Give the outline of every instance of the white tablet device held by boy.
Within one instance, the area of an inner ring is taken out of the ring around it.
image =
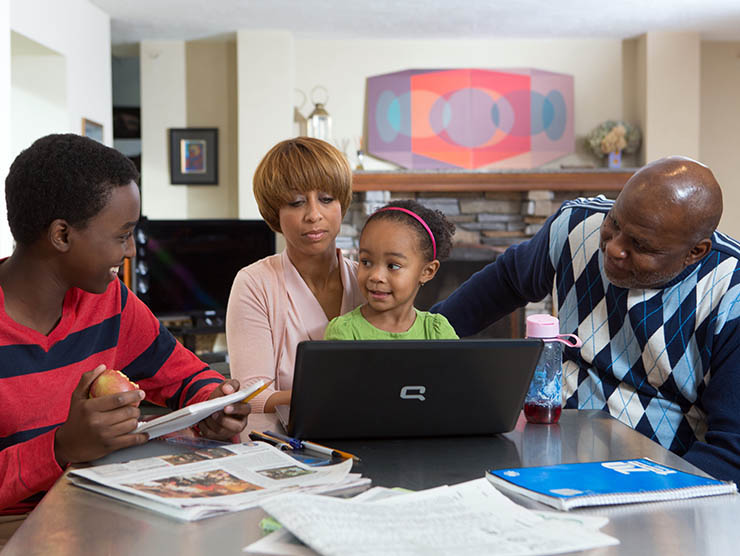
[[[261,380],[245,388],[228,395],[190,405],[152,420],[139,423],[133,433],[147,433],[150,440],[176,431],[184,429],[196,424],[207,417],[233,403],[248,401],[252,397],[266,388],[270,384]]]

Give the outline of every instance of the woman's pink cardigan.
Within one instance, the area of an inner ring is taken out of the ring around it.
[[[272,386],[250,401],[253,412],[263,412],[266,400],[277,390],[291,390],[297,344],[305,340],[322,340],[328,320],[321,306],[285,253],[278,254],[262,259],[240,270],[233,283],[229,299],[226,318],[226,330],[231,376],[237,378],[243,386],[261,379],[276,379]],[[341,256],[341,251],[337,249],[343,288],[341,314],[347,313],[365,301],[360,292],[356,276],[357,264]]]

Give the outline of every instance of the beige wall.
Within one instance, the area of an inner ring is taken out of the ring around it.
[[[236,218],[238,214],[238,164],[237,130],[236,41],[194,41],[186,43],[186,119],[188,127],[218,127],[218,185],[184,186],[187,196],[187,218]]]
[[[151,219],[187,219],[187,187],[170,185],[169,168],[169,150],[167,128],[186,128],[186,70],[184,41],[143,41],[140,46],[141,101],[142,177],[142,214]]]
[[[252,31],[240,30],[237,34],[238,125],[239,173],[239,217],[243,219],[261,219],[252,191],[252,179],[257,165],[266,152],[277,142],[292,136],[292,130],[295,71],[294,39],[291,33],[286,31]]]
[[[328,110],[332,116],[336,145],[347,142],[350,159],[354,159],[355,140],[363,134],[366,77],[409,68],[452,67],[534,67],[575,75],[577,153],[550,164],[597,162],[583,151],[580,139],[602,120],[621,117],[640,126],[645,134],[644,157],[635,157],[634,164],[669,154],[682,154],[699,158],[713,168],[725,191],[725,215],[720,228],[740,238],[740,221],[733,230],[735,198],[740,196],[736,141],[728,135],[737,129],[740,86],[740,43],[702,43],[694,33],[651,33],[632,40],[550,40],[432,41],[313,40],[297,39],[285,31],[241,31],[237,33],[235,85],[227,84],[219,90],[210,81],[221,79],[230,66],[228,46],[187,44],[188,97],[201,96],[197,103],[187,102],[187,117],[189,125],[212,125],[208,122],[237,112],[239,139],[232,162],[221,163],[221,167],[238,173],[238,191],[201,188],[207,199],[198,197],[199,191],[188,192],[188,216],[219,217],[226,198],[233,208],[236,193],[240,218],[260,218],[251,191],[252,173],[262,155],[277,141],[292,135],[292,109],[297,100],[296,87],[309,94],[314,85],[323,85],[329,90]],[[388,168],[386,162],[366,160],[366,168]],[[192,109],[210,103],[211,117]],[[234,130],[221,133],[222,157],[226,152],[226,136]],[[228,94],[237,94],[236,107],[229,106]],[[198,83],[193,68],[199,66],[200,76],[207,76]],[[305,116],[311,111],[308,102],[302,109]],[[216,61],[220,51],[226,59]],[[203,61],[213,66],[203,70]]]
[[[349,142],[350,157],[354,157],[355,140],[363,134],[366,79],[370,76],[408,69],[463,68],[533,68],[574,75],[576,154],[559,159],[546,166],[558,167],[562,164],[588,164],[598,162],[583,148],[583,137],[602,120],[622,117],[622,41],[617,39],[495,40],[299,40],[295,41],[295,86],[309,95],[313,86],[322,85],[328,89],[329,99],[326,108],[332,117],[335,142],[341,146],[343,138]],[[395,167],[381,161],[371,159],[366,161],[365,169]],[[301,111],[306,117],[312,109],[308,101]]]
[[[645,127],[646,112],[645,108],[646,90],[646,75],[645,52],[646,38],[644,34],[639,38],[624,40],[622,44],[623,64],[623,81],[622,85],[623,97],[623,116],[624,120],[638,127],[643,132]],[[623,159],[623,163],[628,166],[639,166],[644,163],[643,150],[642,144],[639,152]]]
[[[282,31],[239,31],[237,35],[239,107],[239,212],[241,218],[260,218],[252,193],[252,177],[259,160],[274,143],[293,135],[293,108],[299,97],[293,88],[303,90],[309,97],[313,88],[319,84],[328,90],[329,98],[326,108],[332,116],[334,143],[341,148],[345,144],[350,161],[354,163],[358,140],[363,136],[366,78],[373,75],[414,68],[451,68],[458,67],[505,68],[530,67],[574,75],[576,153],[548,164],[557,168],[561,164],[592,164],[597,162],[583,147],[582,138],[602,120],[622,117],[622,41],[614,39],[503,40],[320,40],[294,39],[290,33]],[[381,169],[395,167],[380,160],[369,158],[365,162],[365,169]],[[312,111],[310,99],[301,109],[305,117]]]
[[[645,57],[646,71],[646,103],[644,127],[645,141],[643,150],[645,161],[652,161],[664,156],[681,155],[699,158],[700,68],[700,42],[698,33],[648,32],[646,39]]]
[[[228,216],[236,201],[239,218],[260,218],[252,192],[252,177],[258,162],[273,144],[293,135],[293,108],[296,102],[295,87],[309,94],[316,85],[327,87],[329,94],[328,109],[333,119],[335,145],[347,144],[347,153],[353,161],[359,138],[363,136],[366,77],[411,68],[470,67],[508,68],[531,67],[574,75],[576,152],[549,165],[598,163],[583,147],[583,136],[605,118],[622,118],[623,103],[622,80],[622,41],[614,39],[437,41],[433,40],[297,40],[287,31],[241,31],[237,32],[235,89],[229,78],[231,47],[205,42],[183,44],[185,61],[172,60],[175,70],[165,68],[156,51],[145,52],[144,45],[156,45],[156,41],[142,43],[142,124],[157,133],[149,141],[143,136],[144,209],[146,215],[156,218],[211,217]],[[161,148],[165,129],[181,119],[182,105],[188,125],[219,126],[222,149],[220,169],[238,173],[237,197],[224,177],[219,188],[187,186],[186,200],[168,184],[165,153]],[[369,169],[394,167],[382,161],[369,159],[364,166]],[[233,129],[227,125],[234,120],[234,113],[238,122],[237,150],[234,157]],[[180,88],[182,63],[185,63],[186,95]],[[161,167],[157,171],[149,169],[152,159]],[[310,101],[302,109],[305,116],[311,111]],[[232,105],[229,95],[236,95],[236,106]],[[148,145],[153,144],[159,152],[152,153]]]
[[[142,213],[151,219],[234,218],[238,215],[238,187],[236,45],[234,41],[145,41],[141,43],[140,52],[142,131]],[[174,185],[170,183],[169,164],[169,128],[216,127],[219,131],[219,152],[218,185]]]
[[[701,117],[700,140],[700,160],[711,168],[722,187],[724,199],[724,213],[719,229],[740,239],[740,141],[737,136],[740,125],[740,42],[703,42],[701,46]]]
[[[722,187],[724,198],[724,214],[718,229],[740,239],[740,221],[737,207],[740,207],[740,157],[736,130],[740,128],[740,42],[700,42],[694,33],[649,33],[636,39],[624,41],[624,117],[642,126],[644,137],[642,163],[665,155],[680,154],[696,158],[711,168]]]

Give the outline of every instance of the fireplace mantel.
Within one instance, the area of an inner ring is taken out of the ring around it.
[[[516,170],[492,172],[439,170],[435,171],[354,171],[353,190],[357,192],[380,190],[403,192],[460,192],[464,191],[497,192],[540,190],[563,191],[619,191],[636,169],[628,168],[616,170],[604,169],[590,169]]]

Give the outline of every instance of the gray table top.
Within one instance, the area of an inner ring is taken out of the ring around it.
[[[502,436],[333,442],[332,446],[354,452],[363,459],[356,470],[372,478],[375,485],[418,489],[480,478],[488,468],[495,468],[644,457],[690,472],[701,471],[601,411],[563,411],[560,424],[555,426],[529,425],[521,417],[514,431]],[[81,555],[162,555],[240,554],[243,547],[260,537],[259,521],[265,514],[259,509],[238,512],[196,522],[184,523],[74,487],[61,478],[4,548],[3,555],[70,554]],[[737,554],[740,543],[740,495],[727,495],[689,500],[574,510],[586,514],[607,516],[611,520],[601,531],[619,538],[621,545],[582,553],[597,555],[627,554],[631,555],[678,554],[714,555]],[[250,427],[260,430],[276,426],[273,416],[250,416]],[[532,501],[516,499],[527,507],[544,507]]]

